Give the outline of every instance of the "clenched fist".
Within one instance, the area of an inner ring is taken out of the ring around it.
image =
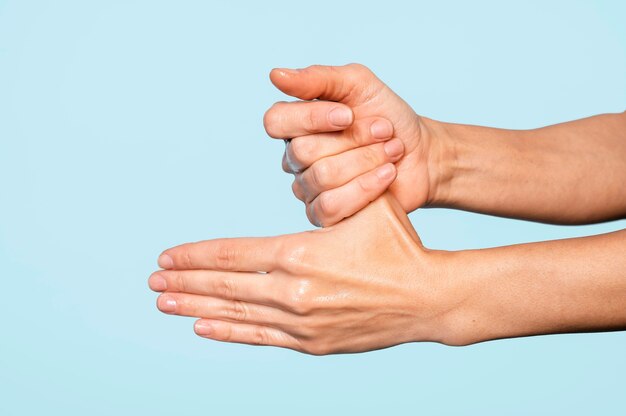
[[[332,225],[360,210],[383,193],[388,188],[407,213],[427,203],[433,186],[429,156],[432,145],[423,118],[419,117],[412,108],[363,65],[350,64],[345,66],[312,66],[302,69],[273,69],[269,75],[273,84],[285,93],[305,101],[275,103],[265,114],[264,123],[267,133],[274,138],[288,139],[283,161],[283,169],[295,175],[293,186],[294,195],[305,203],[308,218],[314,225],[325,226]]]

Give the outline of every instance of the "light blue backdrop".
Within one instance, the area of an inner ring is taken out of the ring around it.
[[[382,414],[388,408],[395,414],[626,414],[626,333],[549,336],[491,342],[460,349],[431,344],[410,344],[367,354],[313,357],[282,349],[218,343],[194,336],[191,319],[161,315],[146,284],[160,250],[182,242],[225,236],[283,234],[309,228],[302,206],[290,193],[290,178],[279,168],[283,144],[265,137],[261,115],[274,101],[285,99],[267,80],[271,67],[360,62],[368,65],[420,113],[441,120],[514,128],[531,128],[599,113],[626,109],[626,10],[623,2],[486,2],[312,1],[308,2],[110,1],[13,1],[0,1],[0,321],[0,415],[271,414]],[[556,227],[444,210],[423,210],[410,216],[428,247],[462,249],[592,234],[626,227],[625,221],[585,227]]]

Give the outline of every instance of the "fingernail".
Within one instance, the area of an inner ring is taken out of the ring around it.
[[[376,172],[376,174],[379,178],[383,180],[387,180],[393,177],[395,168],[393,164],[389,163],[388,163],[379,168]]]
[[[403,153],[404,148],[402,143],[400,139],[392,139],[384,144],[384,150],[388,157],[393,159],[399,156]]]
[[[352,112],[346,108],[342,107],[337,107],[330,111],[328,116],[331,123],[338,127],[345,127],[349,126],[352,122]]]
[[[167,285],[166,281],[162,276],[158,274],[155,274],[150,277],[149,281],[149,285],[152,290],[160,292],[160,291],[164,291],[167,289]]]
[[[172,268],[174,264],[172,259],[169,255],[165,254],[162,254],[158,259],[158,266],[164,269],[170,269]]]
[[[376,120],[370,127],[370,131],[373,138],[378,139],[382,139],[390,137],[392,133],[392,127],[390,123],[386,121],[382,120]]]
[[[300,72],[299,69],[281,68],[276,68],[276,70],[278,70],[281,75],[292,74],[296,74]]]
[[[213,330],[212,326],[209,324],[205,322],[201,321],[197,321],[194,326],[194,329],[197,335],[204,335],[206,336],[211,334]]]
[[[171,313],[175,312],[176,308],[176,303],[175,299],[170,296],[166,295],[161,295],[158,299],[158,305],[159,310],[165,313]]]

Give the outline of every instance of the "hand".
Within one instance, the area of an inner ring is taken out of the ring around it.
[[[435,272],[437,253],[424,249],[403,210],[388,193],[353,216],[336,225],[318,230],[276,237],[221,239],[185,244],[165,251],[159,259],[159,265],[165,269],[154,273],[148,281],[152,290],[165,292],[157,300],[158,309],[167,313],[202,318],[195,323],[195,332],[201,336],[221,341],[279,346],[317,355],[323,354],[367,351],[418,340],[441,341],[446,325],[442,318],[451,307],[456,293],[451,280]]]
[[[308,219],[315,225],[332,225],[360,210],[388,189],[397,199],[405,212],[409,212],[427,203],[433,186],[429,161],[430,143],[424,122],[409,106],[366,67],[358,64],[344,66],[311,66],[301,70],[275,69],[270,73],[271,82],[282,92],[310,102],[276,103],[265,113],[264,122],[267,133],[273,138],[290,138],[283,159],[283,169],[295,175],[293,191],[297,198],[305,202]]]

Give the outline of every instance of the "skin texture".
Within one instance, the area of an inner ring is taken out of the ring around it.
[[[281,103],[269,109],[265,118],[266,129],[272,137],[295,136],[285,151],[286,170],[295,174],[294,194],[306,203],[309,218],[314,225],[330,225],[360,210],[367,199],[372,200],[387,189],[398,199],[407,213],[421,206],[454,208],[494,215],[560,224],[584,224],[626,217],[626,113],[605,114],[532,130],[509,130],[439,122],[418,115],[364,66],[351,64],[339,67],[314,66],[298,70],[274,69],[270,75],[272,82],[285,93],[304,99],[320,99],[312,102]],[[355,135],[363,138],[363,144],[349,138],[355,136],[349,128],[340,133],[325,130],[323,110],[344,104],[353,110],[355,124],[363,117],[381,117],[389,120],[394,130],[394,136],[403,143],[404,151],[399,160],[375,156],[366,151],[373,139],[362,133]],[[395,180],[370,176],[363,187],[353,182],[365,179],[364,173],[390,162],[396,163],[397,172]]]
[[[162,269],[148,279],[151,289],[164,293],[157,299],[157,308],[166,313],[200,318],[194,328],[198,335],[220,341],[284,347],[315,355],[368,351],[414,341],[433,341],[451,345],[463,345],[500,338],[553,333],[626,329],[626,257],[623,253],[626,242],[626,231],[591,237],[458,252],[432,251],[424,248],[401,207],[388,192],[350,218],[327,228],[279,237],[222,239],[186,244],[166,250],[158,260]]]
[[[438,183],[430,205],[468,210],[487,214],[559,224],[584,224],[626,218],[626,112],[614,114],[604,114],[532,130],[508,130],[435,122],[429,124],[430,134],[446,145],[437,157],[441,176],[434,181]]]
[[[626,323],[626,230],[601,235],[517,245],[480,250],[469,250],[449,253],[445,260],[445,267],[464,282],[459,282],[465,295],[463,301],[447,317],[448,325],[452,330],[446,340],[453,345],[461,345],[493,339],[559,333],[625,330]]]
[[[164,312],[203,318],[194,326],[198,335],[224,341],[281,346],[316,355],[322,354],[369,351],[415,340],[436,340],[439,317],[449,305],[443,300],[453,291],[447,279],[432,274],[431,260],[402,209],[392,196],[385,195],[355,215],[334,226],[307,232],[270,238],[222,239],[182,245],[165,251],[158,262],[167,270],[157,272],[149,279],[150,287],[159,291],[168,289],[157,301],[157,306]]]
[[[407,213],[425,204],[429,199],[429,142],[424,139],[420,119],[411,107],[363,65],[351,64],[339,67],[313,66],[303,69],[273,69],[270,74],[271,82],[283,92],[306,101],[276,103],[264,115],[264,127],[271,137],[291,140],[287,145],[282,169],[295,175],[293,187],[294,194],[305,203],[308,218],[315,225],[325,226],[333,224],[361,209],[384,192],[388,188]],[[342,126],[329,123],[330,114],[341,110],[348,113]],[[393,171],[388,175],[377,175],[375,169],[380,166]],[[386,145],[392,156],[384,152]]]
[[[165,313],[200,318],[193,327],[199,336],[222,341],[283,347],[315,355],[369,351],[408,342],[432,341],[450,345],[464,345],[501,338],[568,332],[624,330],[626,326],[626,230],[591,237],[455,252],[428,250],[422,244],[405,213],[421,205],[445,206],[492,214],[558,223],[585,223],[626,217],[626,114],[608,114],[530,131],[515,131],[441,123],[418,116],[366,68],[355,64],[342,67],[310,67],[300,71],[274,70],[271,79],[282,91],[310,102],[277,103],[265,115],[265,127],[274,138],[292,138],[286,149],[283,168],[295,174],[294,193],[306,203],[309,220],[326,228],[278,237],[221,239],[185,244],[167,250],[158,258],[161,269],[149,277],[150,288],[161,293],[156,306]],[[392,154],[385,152],[385,144],[401,143]],[[335,111],[348,110],[341,118]]]

